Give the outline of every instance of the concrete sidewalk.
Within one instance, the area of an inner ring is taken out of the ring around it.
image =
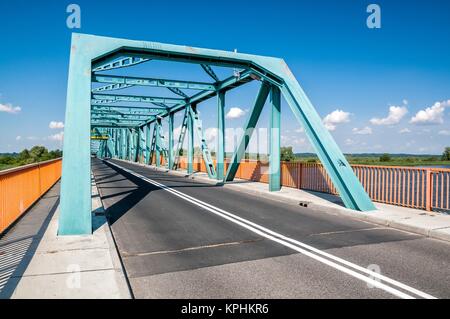
[[[36,211],[37,206],[33,207],[25,217],[32,217],[37,214],[48,215],[46,223],[42,224],[41,229],[33,238],[35,248],[22,252],[16,249],[8,251],[18,260],[14,271],[8,279],[4,289],[0,291],[0,298],[69,298],[73,299],[122,298],[132,298],[127,283],[104,212],[103,207],[94,181],[92,187],[93,227],[93,234],[85,236],[57,236],[59,209],[59,201],[55,203],[54,212]],[[17,237],[15,230],[22,227],[20,220],[16,227],[5,235],[5,244]],[[59,185],[55,185],[58,191],[52,190],[48,193],[59,198]],[[31,223],[28,227],[35,228],[40,226]]]
[[[450,241],[450,215],[441,214],[436,212],[427,212],[423,210],[407,208],[403,207],[378,203],[374,203],[377,209],[376,211],[362,212],[351,210],[344,207],[342,202],[339,197],[335,195],[284,187],[278,192],[269,192],[268,188],[268,184],[237,179],[233,182],[225,183],[209,179],[206,173],[199,172],[189,175],[185,170],[171,171],[165,168],[157,168],[154,166],[149,166],[152,168],[204,182],[216,185],[222,185],[226,188],[249,193],[271,199],[285,202],[287,201],[302,206],[325,211],[332,214],[348,216],[376,224],[406,231],[445,241]]]

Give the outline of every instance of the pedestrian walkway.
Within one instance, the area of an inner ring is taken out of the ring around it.
[[[57,236],[59,209],[59,194],[60,186],[59,181],[10,230],[6,232],[0,240],[0,298],[127,298],[131,297],[105,216],[95,183],[92,188],[93,224],[93,234],[86,236]]]

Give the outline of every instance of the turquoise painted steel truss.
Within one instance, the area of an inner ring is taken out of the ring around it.
[[[157,166],[162,155],[169,169],[177,169],[184,140],[188,134],[187,160],[189,173],[193,173],[194,135],[199,142],[203,160],[210,178],[226,181],[232,181],[249,144],[251,136],[267,100],[270,105],[269,146],[270,150],[269,171],[269,190],[274,191],[280,190],[280,131],[281,97],[283,97],[305,132],[346,206],[352,209],[366,211],[376,209],[315,109],[284,61],[278,58],[160,43],[103,37],[83,34],[73,34],[70,60],[65,125],[65,134],[61,191],[61,213],[59,221],[59,235],[88,234],[92,231],[91,216],[90,163],[92,153],[100,157],[109,157],[150,164],[155,155]],[[238,143],[225,172],[225,97],[227,92],[252,81],[260,81],[260,89],[245,125],[245,134]],[[144,63],[151,63],[156,60],[196,64],[206,72],[211,82],[124,76],[103,73]],[[198,109],[198,104],[217,96],[218,133],[215,160],[215,165],[206,141]],[[135,87],[150,87],[166,88],[173,96],[138,95],[122,93]],[[178,112],[184,112],[177,148],[174,151],[174,115]],[[218,66],[231,68],[233,76],[221,79],[213,69]],[[108,136],[107,140],[90,141],[91,129]],[[168,142],[162,131],[162,123],[166,119],[169,125]]]

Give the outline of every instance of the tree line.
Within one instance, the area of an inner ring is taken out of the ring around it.
[[[20,153],[10,154],[6,154],[0,155],[0,170],[3,166],[3,168],[20,166],[29,164],[36,163],[61,157],[63,152],[59,149],[50,151],[44,146],[35,146],[30,149],[23,149]]]

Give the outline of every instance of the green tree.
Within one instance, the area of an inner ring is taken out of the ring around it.
[[[389,162],[391,160],[391,156],[389,154],[385,153],[384,154],[380,156],[379,161],[382,162]]]
[[[33,160],[33,162],[38,162],[44,160],[46,160],[48,157],[48,150],[43,146],[35,146],[31,148],[29,152],[30,156]]]
[[[442,155],[442,160],[445,161],[450,161],[450,147],[446,147]]]
[[[291,161],[295,159],[295,155],[294,154],[291,146],[287,147],[281,147],[280,149],[281,157],[281,161]]]

